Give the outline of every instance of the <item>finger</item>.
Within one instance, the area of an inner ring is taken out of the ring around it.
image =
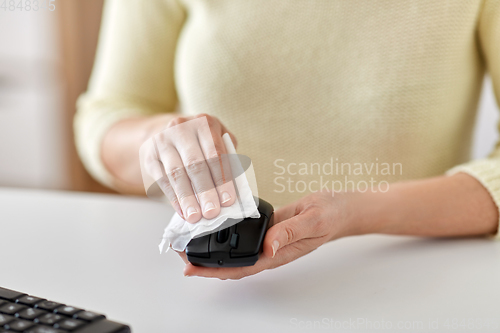
[[[169,177],[165,175],[156,181],[160,188],[167,198],[177,213],[184,219],[185,219],[184,213],[180,204],[177,196],[174,191],[168,178]]]
[[[185,169],[180,156],[177,151],[172,145],[167,137],[165,137],[165,131],[156,135],[155,139],[158,149],[160,158],[163,164],[171,188],[175,194],[182,211],[185,220],[190,223],[194,223],[200,220],[202,215],[200,207],[192,188],[190,179]]]
[[[314,217],[309,214],[299,214],[274,225],[267,231],[264,241],[263,248],[264,253],[271,258],[275,256],[279,249],[303,239],[311,236],[313,230],[311,220]]]
[[[210,170],[214,185],[215,185],[220,201],[221,206],[230,206],[236,201],[236,192],[234,186],[229,159],[225,146],[219,131],[215,128],[210,128],[207,126],[202,125],[198,132],[198,138],[201,148]]]
[[[157,152],[154,145],[154,139],[151,144],[147,149],[144,166],[146,170],[170,202],[172,206],[179,215],[184,218],[183,213],[181,208],[177,197],[171,185],[165,172],[164,167],[158,156]]]
[[[183,132],[178,135],[175,140],[175,146],[194,189],[197,195],[201,208],[202,213],[205,218],[211,219],[217,216],[220,212],[220,200],[208,166],[195,133],[189,132]]]

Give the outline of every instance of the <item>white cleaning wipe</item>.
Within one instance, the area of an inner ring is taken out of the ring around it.
[[[193,224],[186,222],[182,217],[175,213],[165,230],[163,235],[163,239],[159,246],[160,253],[162,253],[166,243],[169,245],[166,251],[171,247],[176,251],[184,251],[188,243],[194,238],[202,236],[231,226],[247,217],[257,218],[260,217],[254,197],[258,197],[254,171],[251,163],[245,171],[239,159],[237,158],[236,151],[228,133],[222,137],[229,156],[233,156],[229,159],[231,170],[233,175],[239,175],[234,179],[234,183],[238,198],[232,206],[228,207],[221,207],[221,211],[219,215],[212,219],[201,218],[201,220]]]

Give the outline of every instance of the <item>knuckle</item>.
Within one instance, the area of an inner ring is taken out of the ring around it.
[[[295,241],[296,234],[294,229],[288,225],[284,225],[284,231],[287,237],[287,244],[289,244]]]
[[[186,118],[182,117],[177,117],[173,119],[167,124],[167,128],[169,128],[182,123],[186,121]]]
[[[207,120],[211,118],[213,116],[208,115],[210,114],[205,113],[201,113],[197,115],[196,114],[196,118],[201,118],[206,117],[207,119]]]
[[[205,172],[208,168],[204,160],[191,160],[193,161],[188,160],[187,163],[185,167],[188,174],[189,175],[196,175]]]
[[[227,167],[227,157],[224,157],[225,152],[223,150],[222,144],[218,142],[214,142],[214,147],[211,147],[209,151],[206,153],[206,157],[207,161],[210,165],[210,166],[217,167]]]
[[[167,128],[169,128],[179,124],[177,119],[172,119],[174,120],[169,121],[167,125]]]
[[[218,161],[220,157],[222,154],[221,152],[217,150],[217,146],[214,150],[211,150],[207,152],[207,160],[214,160]]]
[[[146,157],[144,161],[144,165],[146,169],[146,170],[153,171],[155,170],[159,163],[159,162],[156,158],[152,157]]]
[[[155,136],[155,138],[154,143],[158,149],[167,149],[170,144],[170,142],[169,138],[167,134],[163,132],[159,133]],[[152,151],[152,154],[156,155],[156,151],[154,148]]]
[[[182,167],[176,167],[178,168],[174,168],[169,171],[169,176],[174,182],[178,182],[181,178],[185,176],[186,172],[184,168]]]
[[[308,213],[317,214],[321,209],[322,205],[317,202],[314,197],[308,197],[308,198],[304,204],[303,211],[304,213]]]
[[[206,118],[207,121],[210,127],[215,127],[213,126],[219,124],[219,120],[214,116],[206,113],[202,113],[198,115],[195,117],[200,118]]]

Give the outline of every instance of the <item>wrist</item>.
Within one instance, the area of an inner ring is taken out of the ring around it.
[[[385,195],[387,193],[375,192],[370,192],[349,192],[335,193],[334,200],[338,201],[340,218],[345,226],[336,238],[359,235],[377,233],[383,233],[386,228],[388,223],[390,223],[390,219],[385,208],[387,204]]]

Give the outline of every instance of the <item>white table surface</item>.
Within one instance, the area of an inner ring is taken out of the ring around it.
[[[175,253],[159,254],[158,247],[163,230],[172,213],[171,209],[148,199],[119,196],[0,188],[0,286],[105,313],[109,318],[130,324],[134,333],[195,332],[260,332],[347,331],[370,332],[390,328],[394,331],[472,331],[498,332],[500,322],[500,242],[483,239],[427,239],[387,236],[360,236],[335,241],[286,266],[237,281],[224,281],[182,276],[183,263]],[[491,324],[490,328],[480,327],[486,322]]]

